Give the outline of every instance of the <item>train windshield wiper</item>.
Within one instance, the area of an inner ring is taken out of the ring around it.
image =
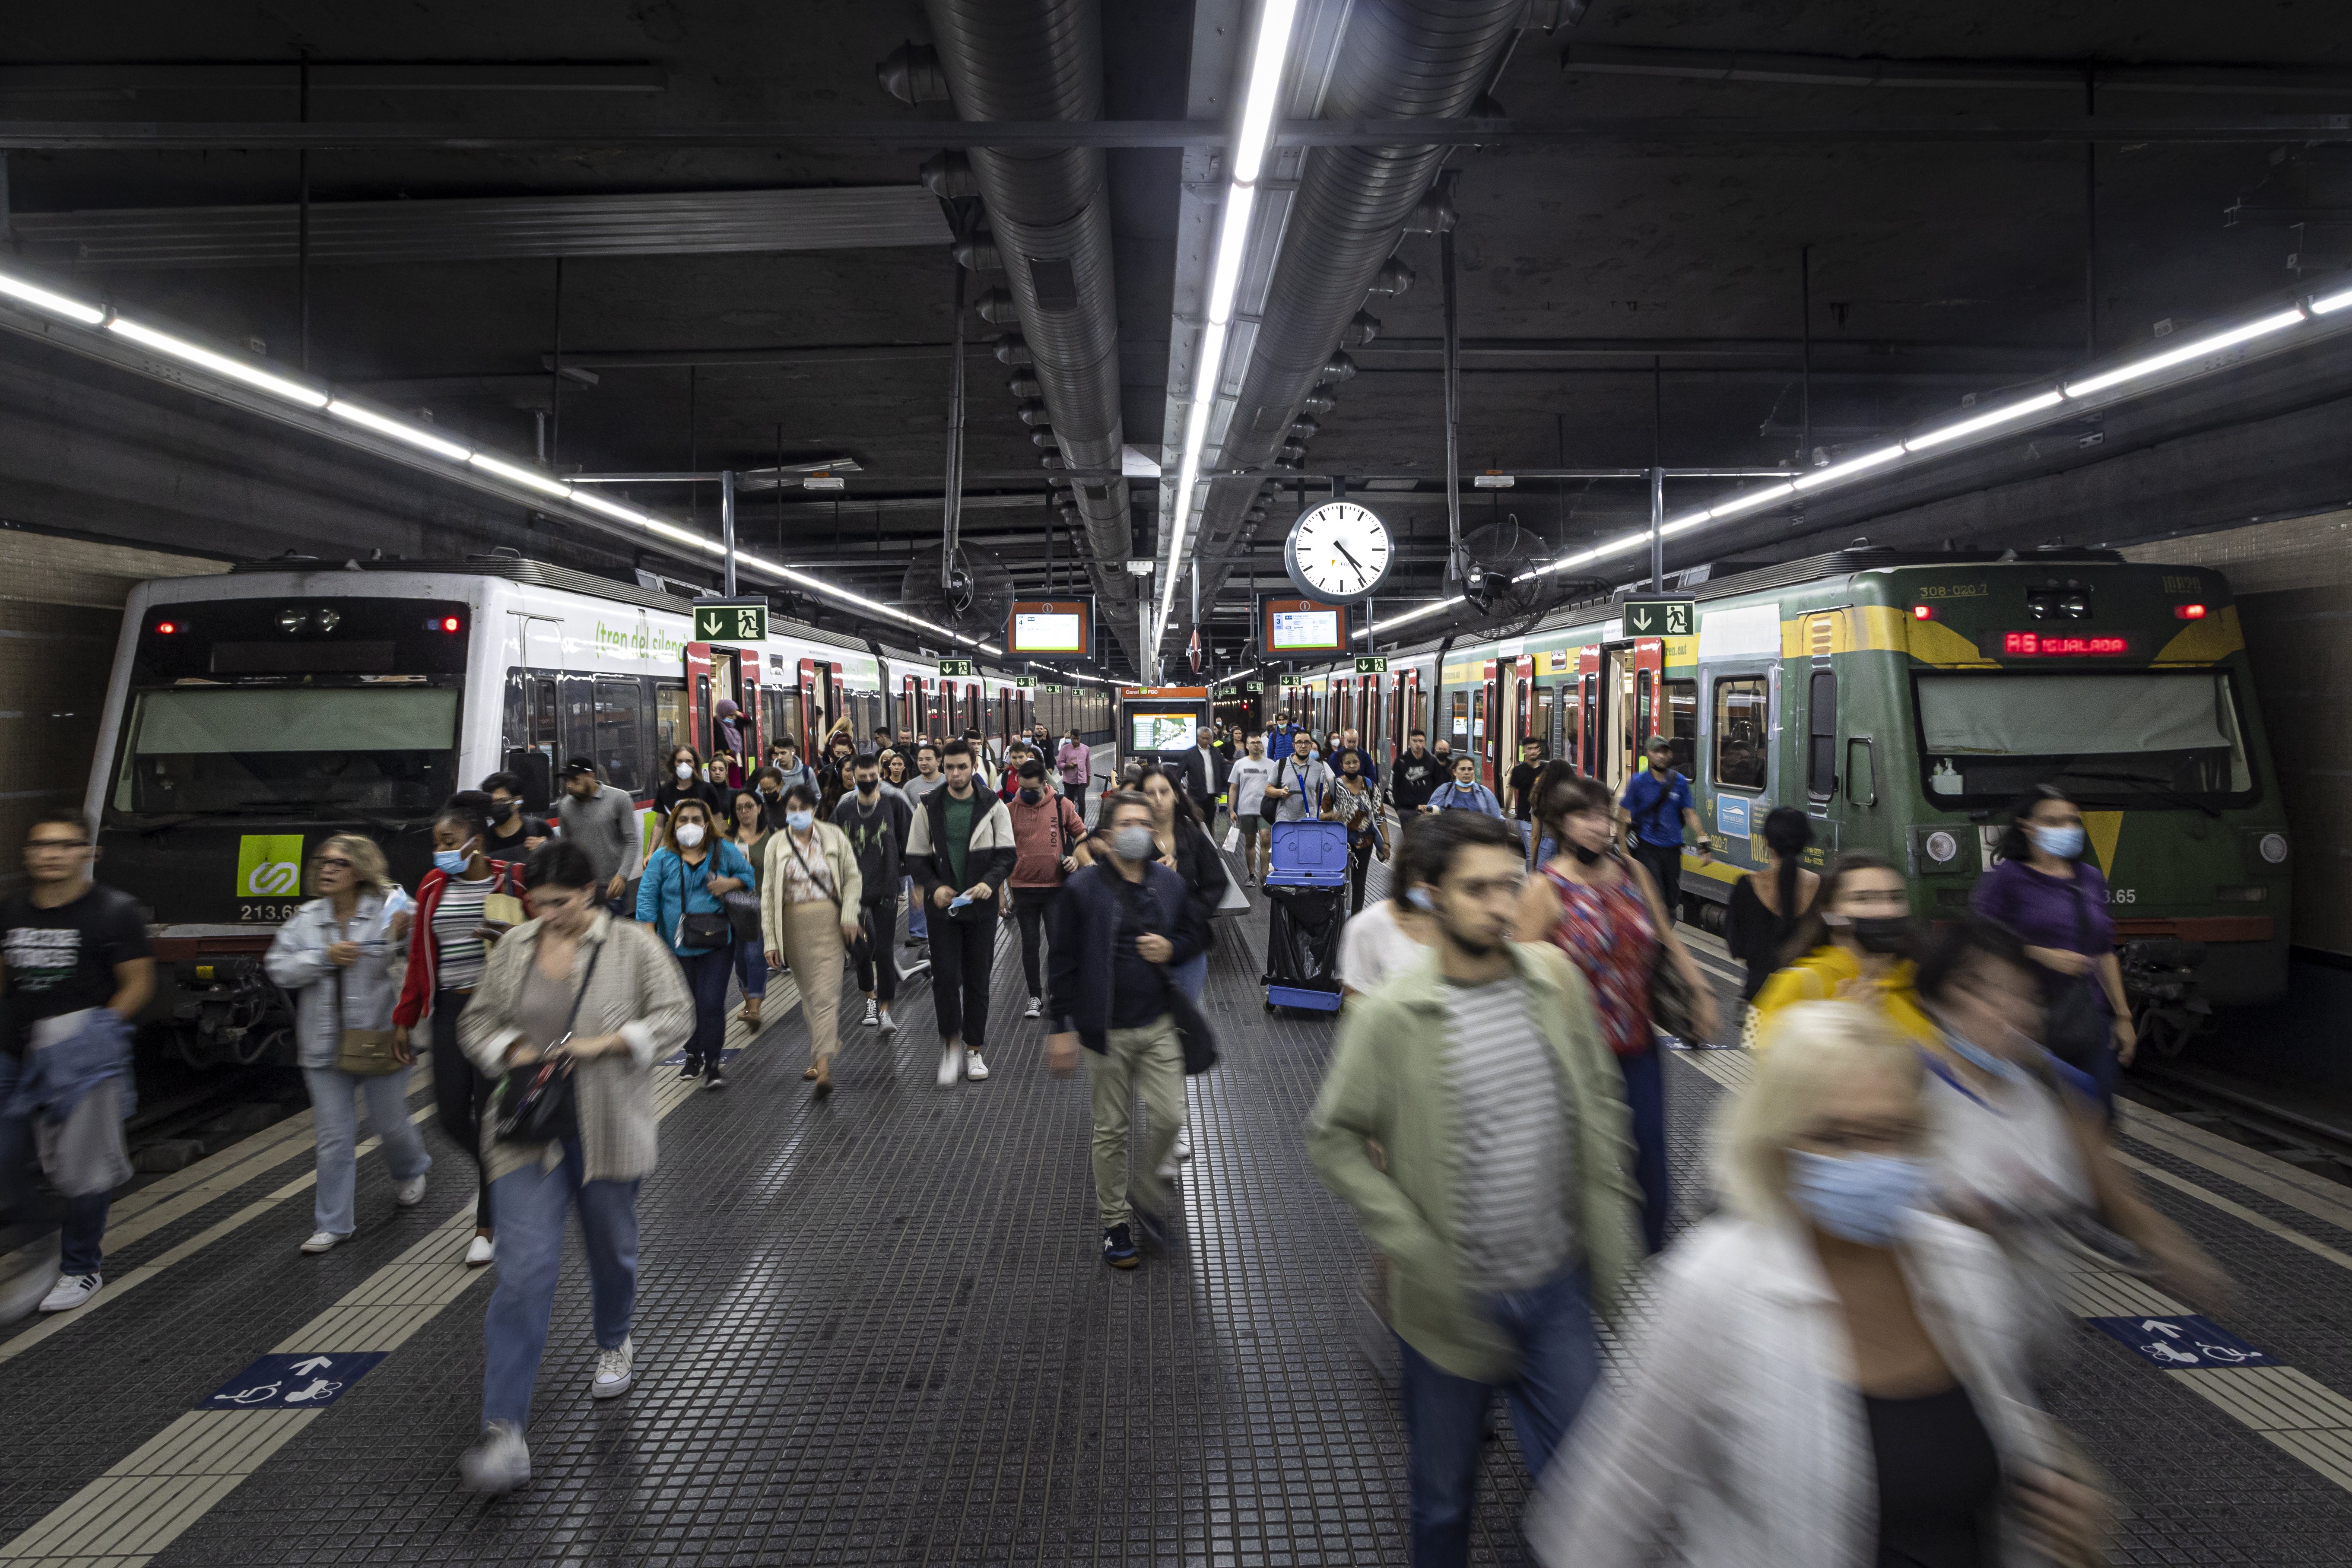
[[[2217,820],[2221,815],[2218,808],[2204,801],[2171,786],[2159,777],[2144,773],[2067,769],[2060,776],[2097,782],[2131,784],[2146,786],[2144,793],[2155,799],[2179,809],[2196,809]]]

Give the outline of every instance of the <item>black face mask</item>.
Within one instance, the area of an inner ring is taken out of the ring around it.
[[[1866,952],[1882,956],[1901,952],[1908,944],[1911,923],[1907,916],[1886,916],[1883,917],[1856,917],[1851,921],[1851,929],[1856,942]]]
[[[512,801],[493,804],[491,814],[494,819],[502,822],[512,818],[519,809],[519,803]]]
[[[1568,847],[1572,856],[1580,865],[1588,867],[1596,863],[1603,856],[1601,851],[1587,847],[1580,844],[1570,843]]]
[[[770,788],[761,788],[757,793],[763,801],[772,804],[781,798],[781,791]]]
[[[878,788],[878,780],[868,779],[858,781],[856,785],[857,791],[861,795],[875,794]]]

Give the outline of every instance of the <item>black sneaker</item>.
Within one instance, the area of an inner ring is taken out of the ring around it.
[[[1129,1226],[1123,1224],[1107,1228],[1103,1233],[1102,1254],[1105,1262],[1115,1268],[1131,1269],[1139,1266],[1139,1259],[1138,1250],[1131,1237]]]
[[[1139,1205],[1131,1207],[1132,1216],[1145,1244],[1164,1255],[1176,1250],[1177,1243],[1169,1220]]]
[[[702,1068],[699,1059],[689,1058],[685,1063],[678,1075],[681,1079],[693,1079],[701,1076]]]
[[[707,1091],[722,1089],[725,1086],[725,1079],[719,1065],[714,1063],[709,1066],[702,1075],[703,1079],[702,1088]]]

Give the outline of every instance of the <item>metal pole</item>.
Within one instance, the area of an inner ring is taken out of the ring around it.
[[[1801,247],[1801,396],[1802,435],[1798,467],[1803,468],[1811,466],[1812,447],[1810,390],[1811,352],[1810,270],[1810,245]]]
[[[736,595],[738,586],[736,544],[736,476],[733,470],[721,470],[719,477],[722,532],[725,552],[724,563],[724,594],[730,599]]]
[[[962,482],[965,382],[966,271],[961,263],[953,261],[953,327],[946,491],[943,509],[943,541],[940,582],[943,595],[951,597],[953,560],[958,541]]]
[[[551,472],[555,470],[560,451],[560,406],[562,378],[563,282],[563,258],[560,255],[554,258],[553,349],[551,364],[551,392],[550,433],[546,460]]]
[[[1651,589],[1654,593],[1663,589],[1663,552],[1664,488],[1664,471],[1662,467],[1654,467],[1650,470],[1651,558]]]
[[[298,154],[298,288],[299,364],[306,373],[310,367],[309,251],[310,206],[309,154],[307,147]],[[310,94],[309,56],[306,49],[299,57],[298,93],[298,112],[300,122],[307,123]]]
[[[2087,357],[2097,354],[2098,300],[2096,166],[2096,142],[2086,141],[2084,171],[2085,216],[2085,282],[2084,351]],[[2085,67],[2084,111],[2087,122],[2095,113],[2095,79],[2092,68]]]
[[[1464,573],[1458,454],[1458,404],[1459,338],[1456,302],[1454,237],[1449,226],[1439,233],[1443,311],[1444,357],[1443,374],[1445,436],[1446,496],[1449,548],[1445,580],[1449,582]]]

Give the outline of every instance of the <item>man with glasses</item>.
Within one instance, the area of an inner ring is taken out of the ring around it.
[[[39,1305],[45,1313],[82,1307],[98,1292],[110,1189],[131,1173],[120,1130],[131,1073],[131,1022],[153,996],[154,965],[140,909],[129,896],[94,883],[90,872],[97,854],[87,822],[77,809],[54,808],[39,812],[28,829],[23,853],[28,886],[0,904],[0,963],[5,963],[5,1026],[0,1029],[0,1206],[21,1219],[25,1173],[38,1121],[52,1124],[39,1139],[43,1168],[64,1201],[59,1276]],[[10,1113],[21,1089],[33,1100],[21,1114]]]

